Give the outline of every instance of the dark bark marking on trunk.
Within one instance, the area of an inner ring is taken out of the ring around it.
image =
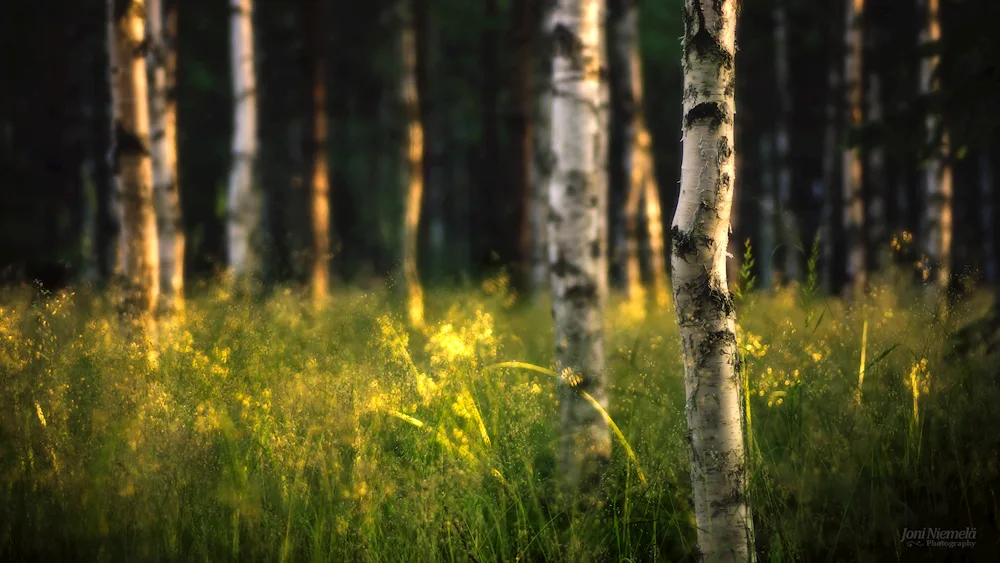
[[[703,120],[708,120],[710,128],[713,132],[717,131],[720,126],[728,120],[722,104],[717,102],[703,102],[690,109],[685,116],[685,128],[689,129],[697,122]]]

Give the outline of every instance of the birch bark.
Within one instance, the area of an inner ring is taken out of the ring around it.
[[[603,312],[607,294],[606,175],[608,109],[602,51],[605,7],[604,0],[559,0],[552,14],[549,29],[553,47],[552,142],[555,159],[549,188],[548,245],[557,364],[560,375],[561,434],[560,465],[567,486],[592,492],[610,457],[610,430],[602,415],[586,399],[585,392],[606,409],[608,402],[605,379]]]
[[[228,263],[235,280],[243,285],[260,274],[259,244],[261,220],[261,199],[255,179],[255,172],[258,142],[257,135],[257,108],[256,81],[254,65],[253,30],[252,18],[253,10],[252,0],[231,0],[231,48],[234,97],[234,127],[232,143],[232,166],[229,181],[227,204]]]
[[[159,262],[156,218],[153,201],[153,172],[149,148],[150,130],[146,65],[141,46],[145,37],[145,6],[142,0],[108,0],[110,56],[114,127],[113,136],[113,169],[117,177],[122,230],[123,275],[126,286],[123,312],[142,325],[150,323],[159,294]]]
[[[953,217],[952,202],[953,193],[949,138],[946,131],[937,136],[941,121],[935,113],[929,112],[926,119],[926,130],[929,142],[935,145],[932,155],[926,165],[924,172],[925,207],[923,240],[924,254],[923,277],[937,293],[939,298],[944,298],[950,282]],[[921,38],[924,44],[937,43],[941,38],[939,8],[939,0],[924,0],[922,5],[924,21]],[[924,59],[921,64],[920,81],[921,95],[931,95],[939,89],[939,82],[935,75],[940,62],[938,54]]]
[[[673,286],[685,367],[686,407],[691,455],[695,514],[700,555],[703,561],[747,561],[753,558],[753,530],[747,502],[747,470],[745,453],[741,386],[733,301],[727,287],[726,254],[733,196],[734,173],[735,72],[737,0],[686,0],[683,51],[684,87],[681,181],[678,203],[671,230]]]
[[[400,96],[406,121],[403,151],[403,183],[405,191],[405,199],[403,229],[403,274],[406,291],[409,322],[415,327],[422,327],[424,323],[424,302],[417,261],[418,257],[418,236],[423,194],[424,143],[417,84],[417,50],[415,16],[416,3],[422,0],[400,0],[398,6],[401,20],[400,41],[402,63],[400,89]]]
[[[152,159],[159,245],[160,273],[160,309],[168,312],[183,308],[184,255],[185,243],[177,170],[176,70],[177,66],[176,40],[177,28],[177,0],[166,0],[166,6],[159,0],[147,0],[148,35],[150,48],[148,60],[151,68],[152,86],[150,98],[150,116],[152,131]]]
[[[866,247],[864,239],[865,214],[862,187],[862,165],[860,148],[856,145],[845,147],[842,154],[842,170],[843,220],[847,257],[846,274],[848,295],[854,297],[863,295],[866,283]],[[862,29],[862,20],[865,6],[863,0],[847,0],[845,31],[844,87],[845,97],[845,125],[847,129],[856,128],[862,124],[862,69],[864,48]]]

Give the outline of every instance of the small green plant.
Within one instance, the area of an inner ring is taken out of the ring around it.
[[[806,283],[801,286],[799,294],[799,303],[803,311],[805,311],[805,326],[810,328],[815,312],[812,306],[818,293],[819,287],[819,270],[818,266],[821,250],[821,236],[818,231],[814,238],[809,256],[807,260],[807,270]]]
[[[741,263],[738,283],[734,284],[733,294],[735,295],[736,299],[741,301],[753,290],[756,278],[753,274],[754,261],[750,239],[747,238],[744,245],[745,246],[742,263]]]

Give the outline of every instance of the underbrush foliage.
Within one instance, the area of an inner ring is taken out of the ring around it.
[[[606,325],[612,418],[620,431],[600,506],[586,511],[557,492],[558,395],[552,369],[552,336],[548,305],[516,302],[499,279],[475,289],[429,292],[427,329],[407,330],[401,305],[391,293],[344,290],[321,313],[311,310],[307,296],[282,289],[252,303],[210,287],[189,301],[184,316],[160,323],[157,338],[147,344],[126,341],[110,307],[100,296],[66,293],[40,297],[28,291],[8,291],[0,301],[0,558],[7,560],[94,560],[463,561],[693,560],[695,553],[681,360],[674,311],[663,308],[641,318],[612,303]],[[737,300],[750,429],[751,503],[760,557],[766,560],[908,560],[934,555],[908,550],[900,539],[904,527],[978,528],[977,553],[997,552],[997,461],[1000,394],[993,357],[976,350],[958,360],[945,360],[948,331],[986,309],[988,296],[970,297],[942,325],[898,284],[880,286],[865,303],[850,307],[815,296],[815,287],[790,286],[773,293],[751,292],[749,282]]]

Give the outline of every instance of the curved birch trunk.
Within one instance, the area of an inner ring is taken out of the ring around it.
[[[150,125],[149,120],[146,63],[143,57],[145,7],[142,0],[108,0],[111,75],[114,123],[113,142],[113,162],[119,190],[122,231],[123,271],[126,287],[123,314],[134,316],[141,325],[149,322],[159,295],[159,262],[156,217],[153,201],[153,172],[149,149]]]
[[[950,148],[947,132],[942,132],[939,142],[936,137],[940,119],[931,111],[926,118],[926,129],[929,142],[937,144],[925,168],[924,177],[925,200],[924,259],[923,277],[925,281],[930,281],[930,287],[936,291],[940,300],[944,298],[950,282],[952,228],[952,170],[949,162]],[[941,37],[939,13],[939,0],[924,0],[924,27],[921,33],[922,43],[938,42]],[[922,60],[920,82],[921,95],[930,95],[940,88],[935,74],[941,58],[935,55]]]
[[[185,237],[183,228],[179,189],[177,182],[176,75],[177,64],[176,47],[177,19],[177,1],[167,0],[166,14],[160,0],[147,0],[148,37],[150,46],[149,63],[151,67],[152,87],[150,98],[150,117],[152,129],[152,160],[158,224],[160,271],[160,309],[168,312],[183,309],[183,281]]]
[[[793,202],[789,125],[792,112],[792,102],[789,70],[787,9],[784,0],[780,0],[775,4],[774,13],[775,68],[776,87],[779,107],[775,133],[774,157],[777,165],[777,197],[780,214],[780,228],[784,259],[783,270],[785,281],[799,279],[801,275],[801,260],[798,224]]]
[[[403,235],[403,273],[409,321],[412,327],[422,327],[424,323],[424,302],[418,267],[418,236],[423,194],[423,134],[417,84],[417,51],[415,17],[415,3],[423,0],[400,0],[398,7],[401,19],[400,40],[402,62],[400,92],[406,123],[403,149],[403,184],[405,192],[405,201]]]
[[[310,219],[312,235],[311,271],[310,284],[314,303],[320,305],[327,300],[330,274],[331,252],[329,178],[326,156],[327,140],[326,84],[324,74],[324,55],[323,42],[325,25],[323,19],[325,13],[322,0],[309,0],[305,21],[307,59],[306,68],[309,95],[308,104],[310,115],[305,137],[306,157],[308,164],[308,176],[310,184]]]
[[[726,255],[735,169],[734,149],[735,87],[734,59],[737,0],[686,0],[685,34],[683,43],[684,97],[683,140],[680,193],[671,231],[673,285],[685,366],[686,408],[691,451],[694,504],[700,554],[703,561],[749,561],[754,556],[752,524],[747,503],[747,471],[744,442],[741,383],[735,327],[735,314],[726,279]]]
[[[866,251],[864,237],[865,210],[862,189],[862,171],[861,152],[858,146],[844,148],[842,155],[843,224],[846,243],[846,290],[850,297],[857,298],[863,295],[866,283]],[[864,0],[846,0],[845,43],[846,47],[844,64],[845,124],[847,129],[859,127],[862,122],[862,67],[864,50],[862,28],[864,9]]]
[[[252,281],[260,272],[260,260],[258,244],[261,222],[261,198],[256,185],[255,170],[257,154],[257,123],[256,84],[253,47],[252,0],[231,0],[231,48],[234,97],[234,128],[232,144],[232,166],[229,180],[227,204],[228,263],[235,281],[242,285]]]
[[[603,407],[607,407],[603,343],[603,309],[607,296],[606,219],[607,176],[601,171],[606,165],[607,135],[607,109],[602,64],[604,0],[559,0],[548,25],[553,47],[552,145],[555,157],[549,191],[548,246],[557,367],[560,374],[561,433],[560,450],[560,469],[567,485],[586,494],[594,490],[610,457],[610,433],[608,425],[583,394],[588,394]]]

